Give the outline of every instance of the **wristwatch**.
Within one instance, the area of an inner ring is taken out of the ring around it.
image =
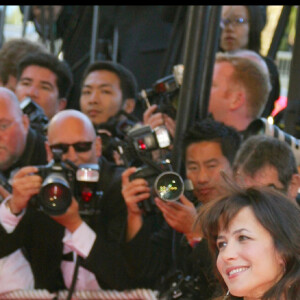
[[[6,208],[10,211],[10,213],[16,216],[18,216],[23,212],[21,211],[18,213],[13,213],[11,209],[10,204],[9,204],[12,197],[13,196],[10,196],[5,199],[7,199],[5,203]]]

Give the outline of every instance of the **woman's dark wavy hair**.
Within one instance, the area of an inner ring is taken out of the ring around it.
[[[216,245],[216,240],[219,229],[219,222],[221,218],[224,223],[225,229],[229,227],[230,222],[242,208],[247,207],[251,208],[255,216],[260,223],[271,235],[273,239],[275,247],[285,262],[285,272],[281,279],[275,284],[263,295],[262,300],[280,300],[283,295],[285,300],[299,300],[300,290],[300,209],[294,201],[275,191],[268,188],[255,188],[241,189],[232,185],[230,194],[223,198],[212,201],[200,208],[195,226],[202,231],[202,233],[208,241],[211,251],[214,257],[215,263],[219,252]],[[226,291],[226,284],[215,267],[217,277],[218,277],[225,291]],[[227,299],[242,299],[230,295]]]
[[[249,21],[249,32],[248,49],[260,53],[261,43],[261,33],[266,24],[266,20],[265,9],[263,6],[253,5],[249,5],[245,7],[248,9]]]

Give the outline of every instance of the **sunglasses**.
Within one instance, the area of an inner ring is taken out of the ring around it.
[[[80,153],[90,151],[92,146],[93,142],[79,142],[72,144],[68,144],[62,143],[58,144],[50,145],[51,150],[61,150],[63,154],[67,153],[69,149],[70,146],[72,146],[76,152]]]

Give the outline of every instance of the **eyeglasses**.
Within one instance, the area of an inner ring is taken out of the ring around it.
[[[241,18],[229,19],[221,19],[220,24],[221,28],[226,28],[224,27],[230,24],[234,27],[239,26],[243,24],[247,24],[248,22],[248,20],[244,18],[240,17]]]
[[[63,153],[64,154],[68,152],[70,146],[72,146],[76,152],[80,153],[90,151],[92,146],[93,142],[87,141],[89,142],[79,142],[72,144],[68,144],[62,143],[58,144],[50,145],[51,150],[61,150]]]

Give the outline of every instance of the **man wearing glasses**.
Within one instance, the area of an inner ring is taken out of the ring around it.
[[[47,161],[46,151],[44,145],[45,141],[45,137],[30,127],[28,117],[22,111],[19,106],[19,102],[15,94],[10,90],[0,86],[0,182],[0,203],[9,194],[10,186],[8,182],[14,171],[27,165],[44,165]],[[0,293],[16,289],[29,289],[33,288],[33,276],[31,272],[30,267],[23,254],[20,248],[1,256],[0,263]],[[13,276],[14,280],[7,280]]]
[[[117,243],[126,220],[126,208],[121,193],[121,181],[120,177],[123,169],[107,162],[101,155],[101,140],[96,135],[93,125],[87,116],[77,110],[64,110],[55,115],[49,123],[47,151],[49,160],[51,160],[55,151],[62,150],[62,161],[68,160],[77,166],[81,164],[99,164],[100,170],[100,179],[97,185],[103,196],[99,199],[100,214],[93,215],[88,222],[84,221],[79,211],[79,204],[74,197],[66,212],[56,216],[46,214],[32,207],[29,200],[40,191],[43,179],[37,173],[37,167],[31,166],[20,169],[14,176],[12,196],[6,199],[0,208],[0,219],[3,229],[13,231],[13,235],[7,236],[3,230],[0,234],[2,238],[0,255],[4,254],[7,250],[8,238],[11,245],[24,246],[27,252],[35,281],[35,288],[46,289],[52,292],[71,287],[76,259],[80,257],[81,263],[79,268],[75,290],[123,289],[130,287],[121,253]]]

